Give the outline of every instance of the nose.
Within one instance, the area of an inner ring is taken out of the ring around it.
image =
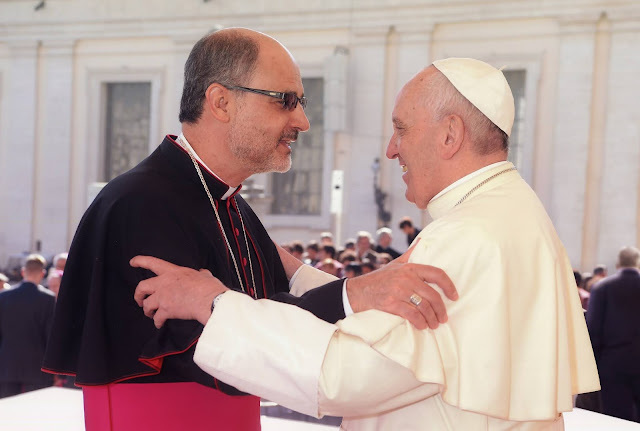
[[[292,112],[292,127],[302,132],[306,132],[310,127],[310,123],[302,106],[299,102]]]
[[[386,150],[386,157],[389,159],[394,159],[398,157],[398,150],[396,142],[396,139],[395,132],[390,139]]]

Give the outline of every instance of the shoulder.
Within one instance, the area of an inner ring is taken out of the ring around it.
[[[14,298],[19,298],[24,295],[28,293],[28,289],[23,288],[27,285],[23,282],[19,282],[21,283],[15,285],[10,288],[12,289],[4,290],[0,291],[0,301],[5,302],[14,300]]]
[[[87,214],[93,214],[110,217],[114,213],[119,216],[126,217],[126,214],[135,214],[139,216],[151,213],[155,214],[172,212],[177,204],[169,205],[173,202],[185,197],[189,192],[189,188],[184,186],[182,181],[169,173],[161,170],[155,171],[135,168],[110,181],[97,196],[87,211]]]
[[[437,244],[443,249],[446,249],[446,245],[452,243],[463,243],[470,248],[476,245],[486,246],[499,243],[502,235],[498,235],[495,227],[495,222],[481,215],[476,214],[457,213],[445,216],[427,225],[420,233],[417,237],[420,241],[415,250],[426,247],[432,247]]]
[[[592,287],[589,293],[589,304],[601,304],[605,299],[608,296],[609,292],[610,283],[604,283],[601,281]]]
[[[39,293],[45,297],[49,297],[54,300],[55,300],[55,295],[52,291],[45,287],[41,285],[38,285],[37,288]]]
[[[603,279],[594,284],[591,289],[591,293],[596,295],[615,294],[615,292],[621,292],[626,290],[630,287],[635,287],[636,281],[631,277],[635,276],[620,272]]]
[[[170,178],[161,171],[151,171],[135,168],[115,178],[108,183],[97,196],[96,201],[103,201],[108,202],[128,200],[134,200],[141,197],[162,197],[163,191],[170,182]]]

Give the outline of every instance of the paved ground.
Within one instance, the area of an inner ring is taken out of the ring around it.
[[[84,431],[84,420],[82,394],[80,390],[53,387],[0,400],[0,431]],[[634,423],[575,408],[573,412],[565,414],[565,431],[640,431],[640,424]],[[262,415],[262,431],[338,431],[337,423],[338,419],[334,418],[326,420],[335,425],[329,425],[321,423],[305,416],[305,421],[288,419]],[[281,416],[300,419],[300,415],[280,406],[263,407],[263,414],[266,410],[271,410],[268,414],[277,414]]]

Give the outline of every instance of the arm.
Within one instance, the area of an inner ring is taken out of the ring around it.
[[[447,322],[447,311],[440,293],[427,283],[436,284],[449,299],[455,300],[459,297],[451,280],[444,271],[433,266],[407,263],[413,248],[404,255],[377,271],[349,280],[346,285],[346,291],[349,303],[354,312],[376,309],[398,315],[407,319],[419,329],[423,329],[428,326],[433,329],[441,322]],[[130,262],[132,266],[149,269],[160,276],[140,283],[135,295],[135,299],[139,306],[145,306],[145,313],[152,318],[155,309],[162,306],[164,300],[177,302],[164,304],[174,310],[176,314],[160,314],[161,318],[154,318],[157,327],[161,327],[167,318],[181,318],[185,315],[193,316],[197,315],[209,317],[205,309],[209,304],[178,303],[191,296],[189,290],[194,287],[185,281],[190,278],[183,275],[185,271],[198,272],[188,268],[181,268],[151,256],[137,256]],[[316,288],[308,289],[307,293],[298,298],[290,294],[277,294],[272,299],[295,305],[311,312],[326,321],[333,322],[345,317],[343,307],[342,280],[337,280]],[[145,298],[163,289],[173,289],[182,290],[181,295],[168,295],[161,299],[149,301],[144,305]],[[211,291],[207,298],[212,298],[223,291],[217,278],[210,286]],[[414,293],[422,297],[422,302],[416,306],[408,300]],[[312,271],[308,282],[313,284],[321,282],[317,272]],[[299,291],[304,291],[306,287],[301,287]],[[207,320],[199,320],[204,324]]]
[[[369,416],[400,408],[412,404],[439,393],[442,385],[435,383],[426,383],[418,380],[411,370],[382,355],[360,337],[337,331],[329,343],[325,354],[319,381],[318,415],[328,415],[350,417]],[[396,338],[395,342],[402,343],[403,341]],[[424,355],[431,356],[426,351]]]
[[[277,250],[286,273],[288,279],[291,280],[294,275],[298,269],[303,263],[288,252],[279,245],[274,242],[274,244]]]
[[[335,414],[371,414],[413,403],[438,392],[439,386],[418,382],[409,368],[385,357],[370,346],[371,342],[353,333],[333,335],[338,327],[318,320],[305,311],[270,301],[252,299],[234,292],[227,292],[220,297],[213,314],[208,310],[210,301],[200,306],[199,320],[206,325],[196,349],[194,361],[210,374],[240,389],[278,402],[289,407],[310,415]],[[158,316],[167,317],[162,298],[166,293],[162,287],[156,289],[158,281],[166,278],[160,269],[148,265],[157,259],[138,256],[131,264],[147,267],[160,274],[156,281],[152,279],[140,284],[136,292],[138,304],[144,306],[146,315],[153,316],[157,326],[161,324]],[[422,266],[413,264],[396,264],[361,279],[366,281],[370,276],[382,284],[406,283],[417,277]],[[364,327],[388,331],[392,329],[378,323],[398,325],[402,323],[411,329],[401,332],[398,339],[415,338],[416,329],[402,319],[382,313],[371,311],[368,315],[385,316],[383,320]],[[433,360],[429,373],[438,377],[428,381],[443,382],[440,358]],[[193,296],[183,290],[188,286],[171,279],[167,284],[172,290],[184,291],[176,296],[182,298]],[[189,309],[178,305],[172,318],[194,318],[189,314],[177,314],[180,309]],[[426,350],[437,356],[437,347],[433,342]],[[368,283],[354,283],[354,289],[365,289]],[[384,384],[379,383],[380,369],[386,374]],[[361,359],[368,366],[357,367]],[[337,363],[340,367],[332,372],[331,368]],[[354,355],[360,355],[354,365]],[[367,297],[366,292],[361,292],[363,299]],[[219,287],[218,292],[223,292],[225,287]],[[428,354],[420,350],[421,357]],[[421,278],[419,285],[425,285]]]
[[[438,386],[418,382],[410,371],[379,354],[364,340],[358,337],[336,331],[336,326],[315,319],[312,315],[294,307],[262,300],[254,301],[233,291],[222,295],[197,345],[194,360],[202,369],[225,382],[246,391],[312,416],[330,414],[351,416],[377,413],[419,401],[438,392]],[[339,370],[337,375],[333,368],[337,366]],[[395,318],[396,323],[403,320]]]

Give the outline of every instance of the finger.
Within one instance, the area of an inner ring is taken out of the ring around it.
[[[400,316],[409,321],[412,325],[421,330],[426,329],[428,325],[426,320],[422,313],[416,307],[409,303],[401,302],[398,302],[392,309],[387,310],[392,313]]]
[[[415,264],[416,273],[424,282],[429,283],[436,284],[450,300],[458,300],[458,294],[454,284],[445,272],[439,268],[427,265]]]
[[[149,317],[150,318],[154,318],[155,314],[157,314],[157,311],[159,307],[158,301],[156,296],[154,295],[147,297],[143,302],[143,308],[145,316]]]
[[[408,261],[413,251],[419,242],[421,238],[417,238],[416,240],[407,251],[400,256],[394,260],[394,262],[399,263],[408,263]]]
[[[165,323],[167,319],[167,313],[162,310],[158,310],[153,317],[154,323],[157,329],[160,329]]]
[[[134,299],[138,305],[138,306],[142,307],[144,302],[145,298],[155,293],[155,290],[152,283],[149,281],[153,279],[148,279],[142,281],[138,284],[134,293]]]
[[[425,284],[416,289],[416,292],[423,298],[423,302],[419,306],[433,330],[432,322],[436,321],[444,324],[448,319],[447,310],[442,297],[437,291],[428,284]],[[430,316],[428,316],[424,313],[430,313]],[[429,317],[434,318],[430,321]]]
[[[423,299],[423,300],[417,308],[423,317],[430,329],[436,329],[441,322],[444,323],[443,321],[439,320],[438,314],[434,311],[432,304],[428,301]],[[445,322],[446,320],[446,308],[445,310]]]
[[[182,268],[169,262],[155,257],[149,256],[138,255],[130,260],[130,265],[133,267],[138,267],[150,270],[156,274],[156,275],[160,275],[166,272],[177,269]]]

